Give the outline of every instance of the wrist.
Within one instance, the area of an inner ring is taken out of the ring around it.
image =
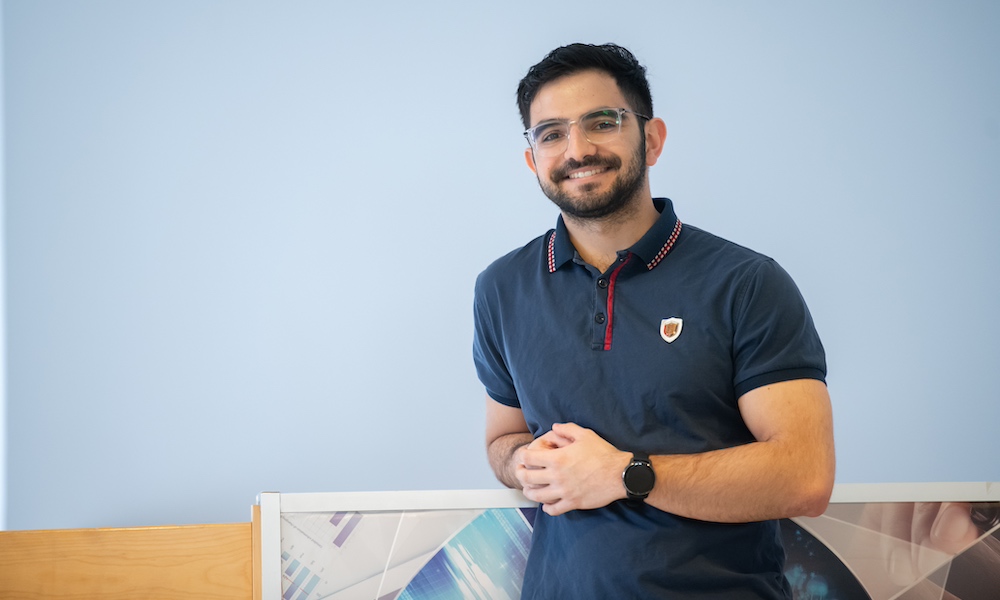
[[[518,476],[518,467],[524,464],[523,453],[526,448],[530,445],[531,441],[529,438],[527,441],[512,444],[509,446],[505,468],[506,481],[503,481],[507,486],[521,490],[523,486]]]

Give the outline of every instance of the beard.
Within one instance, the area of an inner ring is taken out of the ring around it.
[[[538,178],[543,193],[560,209],[563,214],[581,221],[601,220],[621,212],[632,205],[632,201],[642,189],[646,179],[645,144],[643,140],[631,157],[631,161],[623,169],[621,157],[589,155],[582,162],[571,159],[551,172],[547,182]],[[570,171],[586,167],[602,167],[618,170],[618,174],[610,189],[603,193],[591,193],[594,185],[583,185],[579,197],[570,196],[561,186]]]

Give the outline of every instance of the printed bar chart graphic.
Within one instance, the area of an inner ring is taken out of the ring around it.
[[[284,576],[288,578],[289,583],[282,596],[283,600],[306,600],[316,587],[320,580],[318,576],[313,574],[297,559],[292,559],[288,553],[282,552],[282,564],[288,563],[288,567],[283,570]]]
[[[280,532],[280,549],[275,549],[274,560],[280,555],[280,582],[274,582],[271,597],[286,600],[518,600],[538,508],[505,495],[506,502],[484,501],[479,509],[474,502],[456,502],[457,507],[437,509],[428,501],[394,501],[389,493],[344,500],[332,497],[333,510],[322,510],[324,502],[271,515]],[[865,494],[842,494],[851,500],[836,501],[819,517],[782,520],[781,533],[787,556],[785,574],[796,600],[916,600],[954,598],[965,600],[997,600],[1000,587],[1000,503],[987,483],[986,492],[963,495],[952,486],[920,487],[899,494],[899,487],[872,486],[874,501],[854,501]],[[962,545],[944,549],[934,545],[926,515],[943,514],[953,524],[957,514],[971,527]],[[442,492],[442,504],[448,506],[450,493]],[[416,508],[392,508],[409,503]],[[908,496],[920,501],[897,501]]]

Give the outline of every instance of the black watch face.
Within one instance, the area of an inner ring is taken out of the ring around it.
[[[655,479],[653,470],[648,464],[632,464],[626,471],[624,481],[627,490],[633,494],[638,495],[646,495],[652,490]]]

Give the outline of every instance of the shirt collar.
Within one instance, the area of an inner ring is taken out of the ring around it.
[[[634,254],[645,263],[648,270],[655,268],[672,249],[681,231],[681,223],[674,213],[672,201],[666,198],[653,198],[654,206],[660,214],[659,218],[640,240],[627,250]],[[571,242],[561,214],[557,220],[556,228],[548,235],[546,253],[548,272],[554,272],[567,262],[573,259],[576,251]]]

